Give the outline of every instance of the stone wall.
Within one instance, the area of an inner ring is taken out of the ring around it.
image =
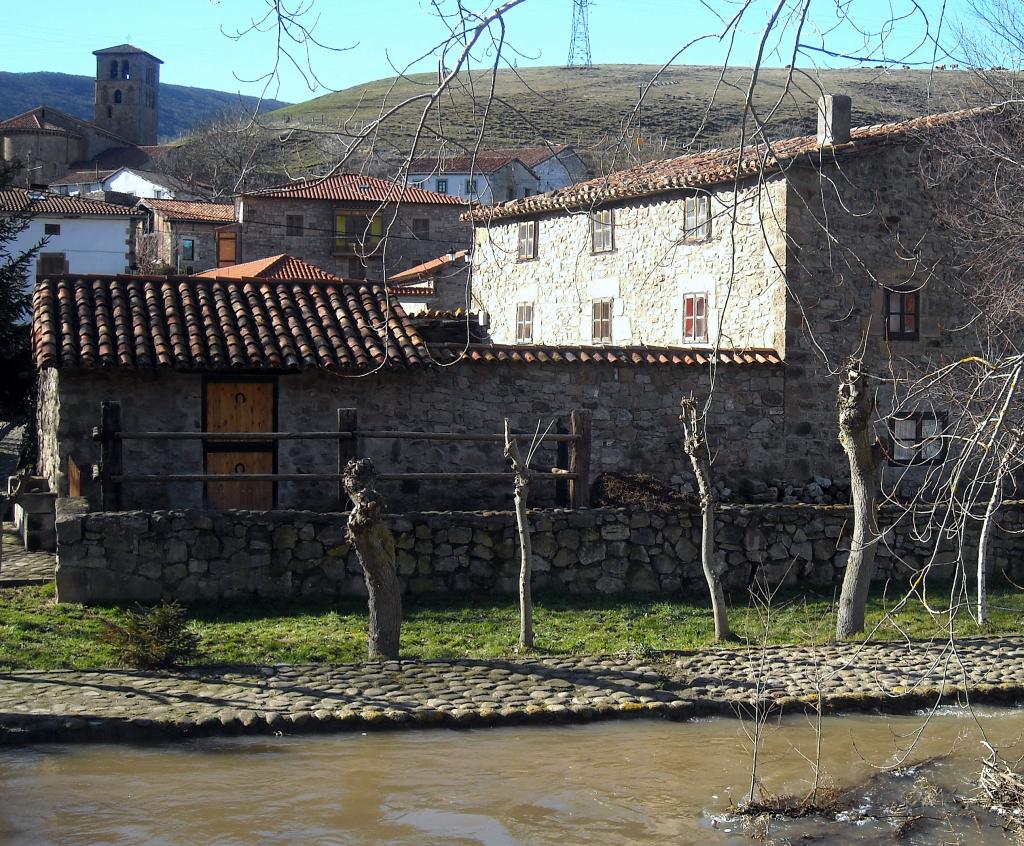
[[[81,501],[61,500],[58,509],[57,592],[61,602],[103,602],[124,600],[314,597],[363,595],[365,591],[359,562],[346,540],[345,513],[212,511],[85,513]],[[706,592],[699,556],[700,514],[661,514],[610,509],[532,511],[534,588],[580,595],[636,593],[701,596]],[[768,583],[840,585],[848,555],[851,514],[845,507],[722,506],[717,514],[716,535],[729,586],[742,592],[756,576]],[[514,513],[508,512],[403,513],[388,517],[396,538],[400,578],[406,593],[444,592],[469,594],[514,593],[517,584],[518,560]],[[927,559],[931,548],[916,544],[899,524],[886,530],[877,557],[876,579],[902,578]],[[1024,554],[1016,537],[1000,532],[993,543],[993,568],[1018,580],[1024,572]],[[1000,524],[1005,531],[1024,528],[1024,512],[1017,508],[1004,512]],[[937,558],[936,577],[949,577],[953,552]]]
[[[688,469],[681,448],[678,402],[683,393],[707,394],[709,374],[704,368],[683,366],[464,364],[443,368],[383,371],[356,379],[314,370],[277,378],[277,426],[282,431],[335,431],[338,407],[356,407],[360,429],[500,432],[506,414],[517,431],[533,431],[539,421],[567,415],[573,409],[590,409],[593,418],[592,475],[606,471],[649,472],[667,479]],[[202,374],[114,369],[106,370],[46,372],[40,406],[46,455],[45,471],[54,490],[65,496],[67,456],[84,466],[98,462],[100,448],[91,435],[102,400],[120,400],[125,430],[202,431]],[[722,365],[716,375],[720,400],[711,406],[708,435],[717,452],[716,474],[737,491],[744,479],[777,477],[777,443],[782,433],[783,369],[767,365]],[[459,470],[505,471],[501,444],[380,439],[360,441],[357,452],[373,459],[380,472]],[[406,482],[382,486],[393,510],[416,509],[426,502],[437,508],[511,507],[511,486]],[[202,447],[199,441],[126,441],[124,463],[127,473],[202,472]],[[338,469],[336,441],[283,441],[278,448],[279,473],[334,473]],[[124,501],[140,508],[202,507],[202,485],[197,483],[126,485]],[[339,507],[337,483],[279,483],[277,502],[282,507],[333,510]],[[553,504],[553,484],[537,483],[530,494],[535,505]],[[537,467],[556,466],[555,448],[544,446],[538,456]],[[99,508],[96,485],[86,492]]]
[[[785,348],[785,264],[787,255],[784,236],[786,182],[777,178],[766,183],[759,196],[758,185],[743,187],[738,193],[727,187],[711,190],[711,237],[698,241],[685,237],[685,193],[675,193],[614,206],[614,250],[593,254],[589,214],[550,214],[537,216],[537,258],[517,261],[518,220],[477,226],[474,233],[473,284],[474,306],[490,313],[493,341],[515,343],[517,303],[534,303],[534,342],[549,344],[591,344],[591,301],[611,297],[614,301],[612,344],[679,345],[683,343],[683,294],[703,293],[708,295],[708,339],[729,347]]]
[[[239,201],[241,207],[240,262],[246,262],[281,253],[287,253],[310,262],[328,272],[347,278],[352,276],[348,255],[335,255],[335,214],[337,210],[363,209],[367,214],[381,214],[386,235],[382,246],[366,259],[365,276],[371,280],[381,280],[384,272],[395,274],[432,259],[469,247],[472,235],[470,224],[458,220],[465,206],[441,204],[402,204],[382,207],[375,203],[351,203],[327,201],[263,198],[246,196]],[[288,235],[286,225],[287,215],[301,215],[303,219],[303,235]],[[413,221],[417,219],[429,219],[429,238],[421,239],[416,236]]]

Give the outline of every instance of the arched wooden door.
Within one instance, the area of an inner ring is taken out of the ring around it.
[[[204,431],[245,433],[275,431],[275,384],[272,380],[250,381],[226,381],[208,380],[205,387]],[[272,441],[247,441],[241,438],[237,441],[204,441],[204,462],[207,474],[269,474],[276,470],[276,444]],[[209,482],[206,486],[206,502],[209,507],[263,510],[274,508],[274,482],[240,480],[236,482]]]

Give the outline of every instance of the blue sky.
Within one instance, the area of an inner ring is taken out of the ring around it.
[[[266,0],[107,0],[99,5],[76,0],[40,0],[35,4],[18,3],[16,12],[5,11],[6,47],[0,57],[0,71],[49,71],[93,75],[91,50],[128,41],[164,59],[163,82],[256,94],[262,86],[254,80],[271,70],[275,51],[272,34],[253,33],[236,42],[222,34],[222,29],[233,33],[266,10]],[[312,0],[319,19],[315,35],[328,46],[353,48],[339,53],[313,48],[312,65],[323,85],[337,89],[389,76],[429,50],[444,37],[445,27],[426,0]],[[730,17],[738,7],[737,0],[596,0],[590,7],[590,37],[594,63],[660,64],[695,36],[716,32],[722,26],[715,16]],[[883,49],[890,59],[930,64],[943,0],[920,0],[930,19],[914,12],[912,0],[812,0],[811,22],[804,29],[803,41],[844,53],[881,55],[878,37],[884,21],[908,15],[890,26]],[[573,0],[528,0],[508,14],[508,59],[520,65],[562,65],[567,60]],[[747,65],[754,59],[759,33],[774,2],[755,0],[733,48],[732,64]],[[322,88],[313,92],[296,71],[284,66],[270,96],[297,102],[327,92]],[[718,64],[724,59],[725,46],[715,38],[693,45],[676,61],[681,64]],[[776,66],[788,63],[791,37],[784,37],[785,48],[770,43],[764,64]],[[796,62],[801,66],[853,64],[847,59],[807,53]],[[966,0],[948,0],[943,35],[949,36]],[[854,20],[837,24],[836,7],[848,9]],[[436,58],[428,58],[414,68],[425,71],[436,70]],[[488,0],[465,3],[476,10],[488,7]],[[286,0],[291,6],[311,0]],[[477,59],[488,60],[483,49]]]

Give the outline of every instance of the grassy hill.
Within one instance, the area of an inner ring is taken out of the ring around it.
[[[541,139],[578,144],[591,151],[591,158],[614,146],[628,125],[634,149],[637,120],[633,114],[641,85],[651,79],[659,68],[646,65],[602,65],[588,69],[548,67],[500,71],[484,137],[484,146],[527,144]],[[879,123],[961,106],[972,79],[968,72],[854,68],[813,72],[813,76],[797,75],[787,91],[787,69],[762,69],[753,103],[763,116],[782,98],[771,122],[776,137],[814,131],[815,122],[814,101],[822,91],[852,95],[855,125]],[[683,66],[667,69],[646,96],[642,111],[640,132],[647,156],[683,151],[707,116],[700,136],[699,147],[734,145],[738,138],[738,120],[749,81],[749,69],[731,69],[720,83],[720,67]],[[293,126],[360,127],[379,113],[383,101],[393,105],[415,94],[429,91],[437,83],[435,74],[419,74],[400,81],[388,79],[366,83],[274,112],[271,117]],[[469,76],[463,76],[432,114],[421,150],[428,153],[440,135],[471,145],[483,116],[487,74],[474,75],[472,82],[478,97],[472,95]],[[417,104],[403,110],[388,123],[378,153],[398,152],[406,149],[423,106]]]
[[[91,77],[48,72],[20,73],[0,72],[0,119],[6,118],[40,105],[49,106],[90,121],[93,117],[94,81]],[[228,111],[237,111],[242,106],[251,110],[258,101],[253,97],[246,97],[226,92],[161,83],[159,102],[159,125],[161,138],[173,138],[188,132],[195,127]],[[275,100],[264,101],[264,111],[287,105]]]

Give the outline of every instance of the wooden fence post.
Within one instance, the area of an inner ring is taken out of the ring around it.
[[[560,479],[555,481],[555,502],[558,507],[567,507],[571,506],[569,481]],[[568,471],[570,466],[570,444],[566,441],[559,441],[556,446],[557,455],[556,462],[556,467]],[[568,427],[563,416],[558,417],[556,431],[559,435],[569,434]]]
[[[101,506],[104,511],[121,511],[121,482],[113,480],[115,476],[120,476],[123,472],[123,442],[115,436],[121,429],[121,407],[119,402],[111,401],[101,401],[100,438]]]
[[[339,507],[343,510],[348,510],[350,503],[350,499],[345,491],[342,479],[346,467],[350,459],[356,458],[358,453],[355,433],[357,429],[357,408],[339,408],[337,412],[339,433],[348,433],[338,439],[338,468],[339,490]]]
[[[590,410],[578,409],[570,413],[570,434],[575,436],[570,445],[569,462],[569,470],[576,476],[570,479],[569,486],[570,508],[575,509],[590,507],[590,487],[592,426]]]

